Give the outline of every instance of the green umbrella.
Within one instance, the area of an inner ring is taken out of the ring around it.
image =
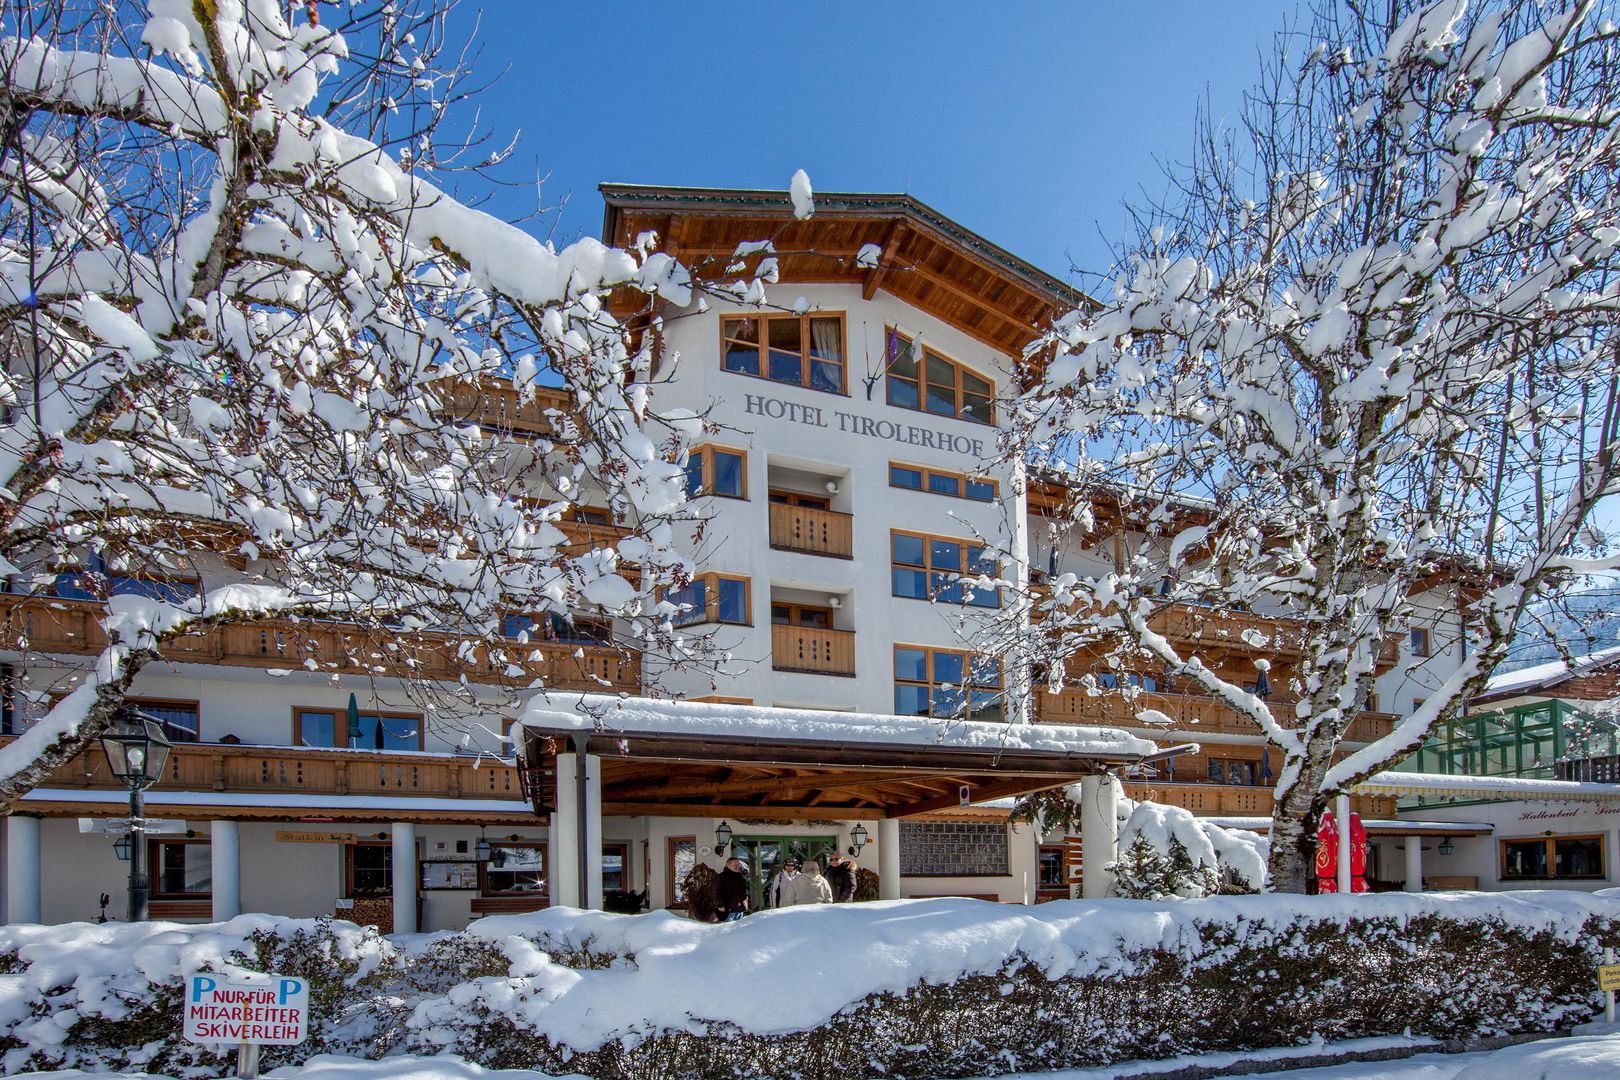
[[[360,714],[356,696],[352,691],[347,706],[348,739],[351,746],[361,737]]]

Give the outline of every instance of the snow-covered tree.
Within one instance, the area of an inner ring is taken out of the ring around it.
[[[464,70],[445,46],[443,11],[432,3],[283,4],[280,0],[153,0],[142,7],[96,0],[13,0],[0,20],[0,566],[12,593],[95,597],[109,644],[74,690],[0,754],[0,803],[8,803],[86,746],[117,712],[135,676],[179,636],[264,617],[341,624],[361,672],[412,673],[433,726],[488,707],[487,693],[464,676],[446,692],[419,672],[421,650],[448,651],[478,675],[532,688],[531,645],[505,618],[565,618],[582,607],[613,616],[624,639],[679,647],[656,591],[691,572],[671,543],[685,511],[682,464],[700,417],[653,415],[648,396],[657,321],[628,325],[657,295],[684,306],[695,286],[672,259],[583,240],[559,250],[458,200],[444,185],[457,161],[477,167],[501,157],[466,139]],[[615,546],[582,552],[559,527],[566,512],[589,498],[632,532]],[[512,389],[505,404],[540,417],[523,441],[474,422],[493,414],[477,397],[494,379]],[[456,118],[462,137],[440,141],[445,118]]]
[[[1202,123],[1198,150],[1163,206],[1143,212],[1135,252],[1099,309],[1073,313],[1031,351],[1031,387],[1015,405],[1007,453],[1062,472],[1077,489],[1065,526],[1087,544],[1132,535],[1108,573],[1055,576],[1025,639],[1040,677],[1059,687],[1073,675],[1070,659],[1110,651],[1121,666],[1146,665],[1252,719],[1278,759],[1269,870],[1277,890],[1303,891],[1311,873],[1315,824],[1331,797],[1408,756],[1437,722],[1454,717],[1502,658],[1526,604],[1564,582],[1620,563],[1586,525],[1595,503],[1618,490],[1615,315],[1620,302],[1620,197],[1614,178],[1620,146],[1620,36],[1597,2],[1393,2],[1321,9],[1301,32],[1285,36],[1233,124]],[[1423,593],[1446,587],[1463,626],[1462,660],[1391,733],[1361,748],[1342,747],[1348,727],[1367,706],[1385,642],[1406,630]],[[1274,700],[1254,691],[1260,673],[1205,664],[1192,645],[1157,631],[1166,606],[1192,604],[1207,612],[1236,608],[1298,616],[1299,662],[1268,656]]]

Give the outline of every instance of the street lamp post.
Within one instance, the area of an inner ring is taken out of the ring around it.
[[[137,922],[146,920],[149,891],[145,862],[144,831],[144,792],[161,778],[172,743],[165,735],[160,720],[127,706],[101,737],[102,747],[113,777],[124,783],[129,791],[129,846],[128,921]]]

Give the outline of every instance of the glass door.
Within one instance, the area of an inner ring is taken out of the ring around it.
[[[789,858],[797,860],[801,867],[806,861],[815,860],[825,869],[828,857],[836,846],[838,838],[831,836],[750,836],[736,838],[731,851],[741,860],[750,885],[750,910],[756,912],[764,909],[764,901],[767,888],[774,877],[781,871],[783,863]]]

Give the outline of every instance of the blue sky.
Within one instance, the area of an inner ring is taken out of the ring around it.
[[[1127,231],[1121,200],[1163,190],[1160,160],[1185,158],[1198,102],[1207,92],[1218,113],[1233,113],[1257,69],[1256,51],[1298,10],[1293,0],[1101,4],[885,3],[560,3],[543,0],[486,0],[478,33],[484,72],[508,71],[479,101],[485,123],[506,135],[521,128],[521,140],[503,175],[518,182],[549,173],[541,195],[548,206],[567,196],[566,209],[546,221],[559,242],[600,232],[599,182],[608,181],[785,189],[793,170],[803,167],[818,190],[907,191],[1053,274],[1107,269],[1110,242]],[[535,206],[534,188],[527,185],[501,192],[487,208],[513,218]],[[470,30],[472,0],[458,18]]]

